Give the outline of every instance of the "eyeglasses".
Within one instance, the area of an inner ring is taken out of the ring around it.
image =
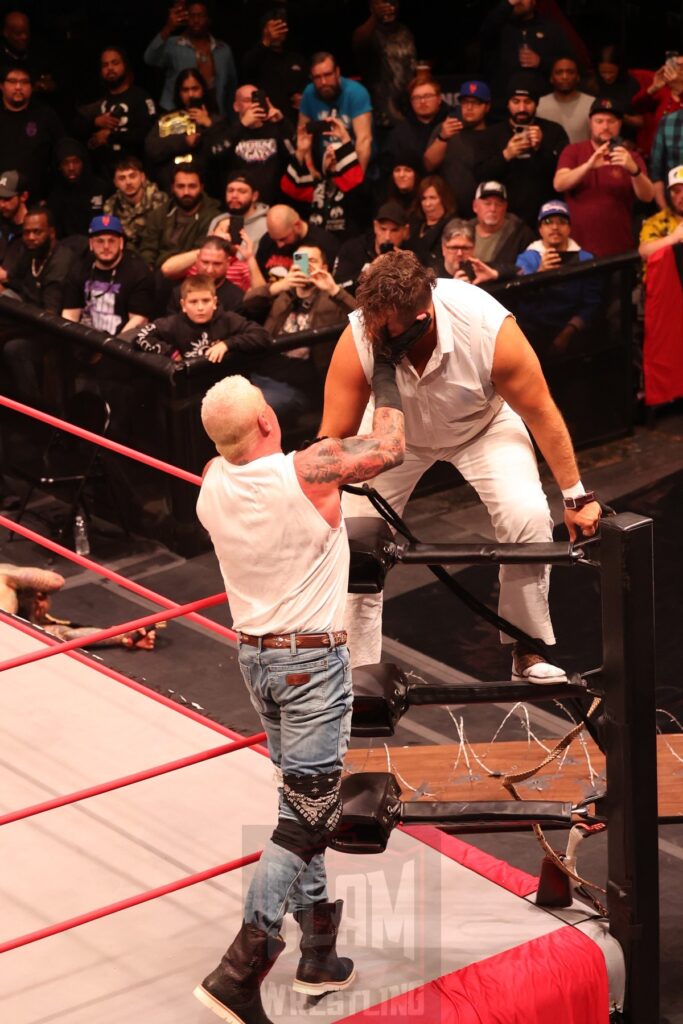
[[[428,94],[411,94],[411,102],[424,102],[436,98],[438,94],[432,92]]]

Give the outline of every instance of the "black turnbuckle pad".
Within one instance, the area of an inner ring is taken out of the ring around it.
[[[371,594],[382,592],[387,571],[397,562],[397,550],[391,530],[384,520],[373,516],[351,517],[345,520],[350,549],[349,593]]]
[[[399,667],[391,662],[360,666],[353,669],[353,710],[351,732],[352,736],[390,736],[394,734],[396,725],[408,709],[408,683],[405,675]]]
[[[385,850],[393,828],[399,823],[401,810],[401,790],[396,780],[391,773],[354,773],[342,780],[341,791],[343,806],[341,821],[329,843],[330,847],[340,852],[355,854],[369,854],[380,853]]]

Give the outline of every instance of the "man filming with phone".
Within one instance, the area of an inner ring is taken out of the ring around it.
[[[294,127],[270,101],[266,93],[252,84],[244,84],[236,90],[233,106],[238,120],[225,126],[224,131],[215,137],[211,152],[215,162],[214,172],[216,179],[224,182],[228,176],[235,172],[246,172],[252,185],[262,202],[270,205],[278,201],[280,194],[279,183],[290,155],[286,144],[294,133]]]
[[[568,144],[560,155],[553,183],[554,191],[563,193],[570,212],[574,238],[581,247],[599,258],[625,252],[635,247],[632,223],[632,211],[635,198],[645,202],[652,201],[654,189],[641,156],[627,147],[620,135],[623,114],[606,98],[595,99],[590,109],[590,138],[583,142]]]

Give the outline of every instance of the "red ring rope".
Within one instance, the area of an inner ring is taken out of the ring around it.
[[[89,559],[77,554],[70,549],[56,543],[5,516],[0,515],[0,527],[4,527],[87,569],[89,569],[131,591],[163,607],[171,610],[177,607],[176,603]],[[235,631],[196,613],[190,613],[187,617],[193,621],[216,633],[233,641],[238,640]],[[227,601],[227,595],[223,595],[223,600]]]
[[[155,624],[159,621],[184,616],[199,608],[214,606],[224,602],[225,594],[217,594],[185,605],[176,606],[171,610],[158,611],[153,614],[67,641],[62,641],[57,648],[43,648],[17,656],[0,663],[0,672],[19,667],[79,648],[83,648],[124,633]]]
[[[93,786],[0,816],[0,826],[8,824],[83,800],[129,786],[152,778],[260,743],[266,739],[266,732],[261,732],[234,742],[214,748],[104,783]]]
[[[141,894],[117,902],[27,934],[0,944],[0,954],[66,931],[185,888],[243,867],[257,861],[261,855],[260,851],[204,871],[188,876],[166,885],[149,890]]]
[[[201,477],[171,464],[140,452],[100,435],[76,426],[75,425],[6,397],[0,394],[0,405],[23,414],[115,452],[198,486],[201,486]]]

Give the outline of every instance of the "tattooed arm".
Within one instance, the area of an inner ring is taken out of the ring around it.
[[[373,386],[376,404],[371,434],[346,438],[326,438],[295,455],[294,463],[302,489],[330,525],[337,526],[340,521],[339,488],[344,484],[365,481],[403,462],[405,450],[404,419],[397,387],[395,383],[395,369],[385,360],[377,358]]]

